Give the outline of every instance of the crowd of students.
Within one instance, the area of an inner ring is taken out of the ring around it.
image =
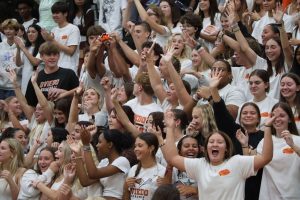
[[[1,15],[0,72],[0,200],[68,199],[72,200],[85,199],[179,200],[210,199],[226,200],[285,199],[295,200],[300,198],[300,42],[299,26],[300,22],[300,0],[293,0],[283,9],[282,2],[275,0],[143,0],[62,0],[17,0],[8,19]]]

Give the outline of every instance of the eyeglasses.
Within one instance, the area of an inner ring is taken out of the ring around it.
[[[249,81],[249,83],[248,81],[249,85],[254,85],[252,84],[258,85],[262,83],[262,81]]]
[[[222,72],[227,71],[225,67],[212,67],[211,70],[214,71]]]

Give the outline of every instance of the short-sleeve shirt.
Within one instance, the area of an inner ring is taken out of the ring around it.
[[[244,156],[236,155],[225,161],[221,164],[217,166],[214,166],[209,163],[203,158],[198,159],[184,158],[185,169],[189,177],[195,180],[198,184],[198,188],[199,200],[213,199],[224,200],[232,199],[237,200],[244,200],[245,184],[245,180],[249,177],[255,175],[254,168],[254,156]]]
[[[44,70],[40,71],[38,75],[37,82],[37,83],[39,87],[42,91],[46,98],[48,98],[48,92],[50,88],[57,88],[67,90],[71,90],[77,87],[78,87],[79,83],[78,77],[76,75],[74,71],[70,69],[60,68],[55,72],[50,74],[46,74]],[[27,87],[26,95],[25,95],[29,105],[33,106],[35,107],[38,101],[32,84],[30,80]]]

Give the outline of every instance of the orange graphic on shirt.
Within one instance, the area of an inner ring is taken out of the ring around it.
[[[269,117],[270,116],[268,112],[262,112],[261,115],[261,117]]]
[[[292,148],[288,147],[286,148],[285,148],[281,151],[285,154],[293,154],[294,152],[294,150]]]
[[[62,35],[61,39],[67,39],[69,37],[66,35]]]
[[[231,173],[228,169],[224,169],[224,170],[219,171],[219,175],[221,176],[225,176]]]

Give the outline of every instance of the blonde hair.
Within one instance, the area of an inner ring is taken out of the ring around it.
[[[2,30],[10,28],[8,29],[15,29],[13,30],[18,31],[20,27],[20,26],[17,20],[15,19],[7,19],[3,21],[1,25]]]
[[[179,60],[184,59],[190,59],[191,55],[191,48],[186,44],[184,44],[184,47],[179,57],[177,57]],[[184,41],[184,37],[182,33],[176,33],[172,34],[171,38],[170,36],[167,44],[167,49],[171,47],[172,45],[172,41],[175,36],[181,36],[181,37]]]
[[[201,61],[200,65],[194,66],[192,66],[192,69],[197,72],[202,72],[207,70],[210,69],[209,65],[205,62],[203,58],[200,56],[201,57]],[[204,43],[201,43],[201,45],[208,53],[209,51],[207,47]],[[196,49],[193,50],[197,51]]]
[[[19,141],[15,139],[11,138],[7,138],[7,139],[2,140],[2,142],[4,141],[8,143],[11,153],[12,151],[13,156],[12,159],[8,162],[10,162],[8,166],[9,168],[5,170],[9,170],[13,176],[16,173],[19,168],[23,167],[24,163],[24,156],[23,149]],[[3,165],[5,163],[1,163],[0,166],[0,170],[4,170]]]
[[[218,130],[215,119],[214,115],[213,110],[210,104],[202,104],[204,105],[200,105],[193,108],[195,109],[199,109],[201,111],[202,117],[202,128],[201,133],[204,138],[208,138],[207,137],[211,131],[212,132],[213,132]]]

